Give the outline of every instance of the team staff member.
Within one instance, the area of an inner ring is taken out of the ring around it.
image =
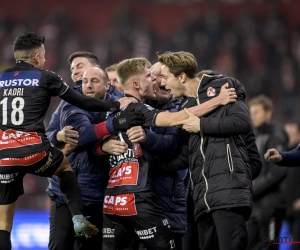
[[[51,96],[58,96],[71,103],[92,111],[114,111],[128,104],[129,99],[118,102],[108,102],[89,97],[85,97],[70,88],[59,76],[52,72],[44,70],[45,56],[44,37],[34,33],[24,33],[15,40],[13,48],[16,65],[0,74],[0,100],[1,106],[0,119],[1,123],[0,130],[0,156],[1,163],[0,174],[10,175],[9,180],[1,181],[0,186],[0,249],[11,249],[10,235],[17,198],[23,194],[23,188],[22,181],[25,174],[29,173],[46,177],[54,175],[59,176],[60,189],[66,197],[68,205],[73,217],[74,229],[76,234],[88,237],[98,233],[98,229],[86,220],[82,213],[82,203],[78,184],[69,162],[57,148],[52,147],[46,136],[43,121],[50,103]],[[115,127],[119,127],[119,120],[114,120]],[[126,122],[131,118],[127,115]]]
[[[71,164],[78,181],[83,202],[83,212],[85,216],[89,216],[89,221],[93,223],[98,228],[102,228],[102,222],[103,196],[107,183],[108,165],[107,160],[107,156],[96,157],[93,151],[93,144],[100,142],[95,132],[93,122],[95,113],[82,110],[75,106],[66,103],[62,108],[61,113],[61,127],[70,126],[79,132],[78,144],[75,150],[70,153],[66,151],[70,144],[66,144],[62,150]],[[54,175],[49,181],[47,192],[51,199],[50,208],[50,224],[49,249],[52,250],[78,249],[82,250],[96,248],[100,250],[102,247],[102,232],[95,236],[86,239],[82,237],[74,237],[72,230],[72,218],[65,199],[59,188],[58,178]],[[90,67],[84,73],[82,82],[82,91],[84,95],[89,96],[103,100],[111,99],[107,93],[110,83],[105,71],[98,67]],[[118,147],[120,153],[127,152],[127,144],[120,142]],[[107,112],[99,112],[105,121]]]
[[[186,121],[171,124],[180,126],[191,133],[189,143],[191,153],[190,158],[190,171],[193,199],[195,208],[194,215],[198,228],[199,248],[204,250],[217,249],[246,249],[247,243],[247,234],[246,221],[250,214],[252,202],[252,188],[250,164],[248,155],[245,146],[245,136],[251,129],[251,123],[249,113],[245,102],[245,89],[237,80],[224,75],[203,75],[200,81],[195,75],[197,71],[197,63],[195,57],[190,53],[182,51],[178,52],[166,52],[158,56],[158,60],[164,65],[161,72],[163,78],[162,85],[167,89],[171,89],[172,96],[195,96],[198,103],[204,104],[216,96],[225,82],[236,89],[238,98],[236,102],[223,106],[207,114],[199,119],[187,110],[189,117]],[[195,118],[195,123],[190,124],[189,120]]]
[[[69,126],[61,128],[60,123],[61,109],[66,103],[63,99],[59,105],[56,109],[52,116],[46,132],[47,136],[50,140],[55,146],[60,147],[64,145],[64,143],[68,143],[76,146],[78,142],[75,138],[78,138],[78,132]],[[84,72],[89,68],[93,66],[99,66],[99,60],[96,55],[90,52],[84,51],[79,51],[70,55],[68,59],[70,66],[71,73],[71,77],[75,84],[74,89],[80,93],[82,93],[82,77]],[[112,101],[115,101],[124,96],[122,92],[116,90],[114,86],[111,83],[107,92],[111,97]]]

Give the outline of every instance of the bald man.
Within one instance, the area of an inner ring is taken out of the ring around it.
[[[70,144],[66,144],[62,150],[69,160],[78,180],[83,202],[83,211],[98,228],[102,228],[103,193],[106,187],[108,165],[107,156],[97,156],[93,153],[95,144],[98,144],[100,149],[100,140],[97,134],[96,124],[93,124],[96,114],[100,122],[106,120],[106,112],[88,112],[80,109],[70,104],[65,104],[62,109],[60,123],[61,127],[67,126],[71,126],[79,133],[78,144],[76,148]],[[48,194],[51,199],[50,210],[50,227],[49,250],[59,249],[101,249],[102,245],[102,234],[86,239],[81,237],[74,237],[73,231],[71,230],[73,225],[71,215],[66,202],[59,188],[57,176],[49,179]],[[96,98],[102,100],[110,100],[110,96],[107,92],[110,84],[106,71],[96,66],[87,69],[82,76],[82,91],[84,95]],[[110,153],[117,155],[127,151],[127,143],[120,141],[116,141],[114,147]],[[105,146],[103,142],[102,149],[108,151]]]

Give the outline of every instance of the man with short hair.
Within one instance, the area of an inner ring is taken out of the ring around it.
[[[61,127],[70,126],[74,128],[79,134],[77,147],[75,148],[66,143],[62,150],[67,157],[73,169],[79,183],[83,204],[83,212],[85,216],[89,216],[89,220],[98,228],[102,228],[102,222],[103,196],[107,181],[107,170],[108,172],[107,156],[103,155],[97,157],[93,151],[94,144],[100,144],[100,140],[97,135],[93,122],[96,112],[87,112],[67,103],[62,107],[60,123]],[[74,237],[72,230],[72,218],[65,199],[60,190],[57,177],[51,177],[49,181],[47,192],[51,200],[50,207],[50,226],[49,249],[53,250],[76,249],[81,250],[95,248],[102,249],[102,233],[87,239],[80,237]],[[89,96],[103,100],[111,100],[107,93],[110,83],[106,72],[102,69],[98,67],[90,67],[84,73],[82,79],[82,91],[85,96]],[[127,150],[127,146],[124,142],[116,141],[117,151],[109,152],[116,155],[123,153]],[[106,120],[107,112],[98,112],[100,118],[102,116],[102,122]]]
[[[110,177],[104,200],[104,210],[105,216],[108,220],[117,224],[116,230],[108,230],[104,227],[105,234],[103,240],[106,245],[106,249],[115,249],[118,247],[113,244],[119,244],[123,243],[122,237],[122,232],[133,231],[138,235],[141,241],[146,245],[147,249],[175,249],[175,245],[168,221],[164,215],[162,210],[152,189],[151,174],[152,158],[147,150],[143,150],[143,157],[138,157],[134,154],[132,148],[132,143],[139,142],[143,145],[146,141],[140,141],[140,135],[144,133],[137,128],[132,128],[125,133],[119,133],[119,140],[124,140],[128,145],[128,151],[118,157],[110,156]],[[153,108],[143,103],[148,99],[155,97],[153,90],[156,78],[151,74],[150,67],[150,62],[144,58],[127,59],[119,63],[117,70],[118,79],[123,86],[125,95],[136,98],[139,102],[134,105],[128,105],[127,109],[131,109],[137,112],[143,113],[145,117],[144,127],[167,127],[173,122],[187,118],[185,111],[177,112],[164,112]],[[228,90],[223,88],[222,94],[204,104],[191,108],[191,110],[200,116],[211,111],[218,106],[235,100],[235,92],[231,93],[232,89]],[[149,235],[145,236],[144,232],[149,232]],[[165,154],[171,153],[164,150]],[[226,96],[226,102],[222,99]],[[172,147],[167,148],[170,151]],[[108,122],[108,130],[110,127]]]
[[[264,154],[268,149],[273,147],[280,151],[285,151],[288,147],[288,136],[283,125],[272,120],[273,110],[273,103],[271,99],[264,95],[259,95],[250,99],[248,104],[256,138],[256,142],[263,164],[261,173],[253,182],[253,211],[247,224],[249,236],[249,242],[248,249],[259,249],[263,248],[268,249],[277,249],[277,246],[268,246],[268,243],[279,236],[282,223],[285,216],[285,210],[286,206],[285,201],[284,190],[286,187],[286,177],[287,169],[278,167],[271,162],[268,162],[263,159]]]
[[[118,65],[117,63],[115,64],[113,64],[105,68],[105,69],[108,74],[111,84],[119,91],[124,92],[124,89],[122,85],[118,82],[116,70]]]
[[[44,37],[32,32],[21,34],[15,41],[13,47],[16,64],[11,68],[6,70],[0,74],[0,101],[2,112],[0,112],[0,133],[1,137],[0,156],[0,175],[10,175],[9,180],[0,181],[0,250],[6,250],[11,249],[10,235],[17,198],[24,193],[22,184],[23,178],[27,173],[45,177],[58,176],[60,188],[66,198],[68,206],[71,212],[75,233],[79,236],[89,237],[98,233],[98,229],[87,220],[82,213],[82,202],[77,180],[68,161],[61,151],[51,145],[46,137],[43,121],[50,103],[51,96],[58,96],[67,101],[82,108],[94,111],[109,111],[118,110],[133,100],[126,99],[119,102],[113,102],[103,101],[81,95],[70,88],[59,76],[52,72],[44,70],[45,56]],[[121,125],[118,120],[113,121],[117,130],[124,125],[124,118]],[[131,119],[129,113],[125,123]]]
[[[67,103],[62,100],[56,110],[52,115],[51,119],[46,132],[48,137],[53,144],[58,147],[63,146],[64,143],[68,143],[76,146],[77,144],[78,132],[71,127],[67,126],[62,128],[60,125],[60,119],[61,111],[62,107]],[[90,52],[84,51],[80,51],[72,53],[68,59],[70,65],[71,77],[75,84],[75,90],[81,93],[82,91],[82,77],[85,70],[93,66],[99,66],[99,60],[96,55]],[[115,90],[113,85],[112,87],[111,84],[108,90],[108,94],[112,97],[110,98],[115,101],[122,97],[123,97],[123,93]]]
[[[247,234],[246,221],[250,214],[252,203],[252,188],[249,158],[245,146],[245,135],[251,130],[251,123],[247,107],[245,103],[245,89],[236,79],[220,74],[209,75],[203,74],[201,81],[196,77],[197,69],[197,62],[194,56],[189,52],[182,51],[178,52],[166,52],[158,56],[158,61],[164,64],[161,71],[162,77],[162,86],[170,90],[174,97],[182,96],[194,98],[194,103],[199,103],[203,105],[219,94],[221,87],[226,83],[231,87],[235,88],[238,97],[236,102],[220,107],[209,113],[199,118],[187,110],[189,118],[180,122],[176,122],[170,125],[182,126],[182,128],[191,133],[189,141],[190,154],[190,172],[192,193],[194,204],[194,215],[198,228],[199,248],[204,250],[217,249],[234,249],[239,250],[246,249],[247,243]]]

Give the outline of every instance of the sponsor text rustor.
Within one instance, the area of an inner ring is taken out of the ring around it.
[[[0,87],[9,87],[26,86],[39,86],[39,80],[37,79],[14,79],[12,80],[1,80],[0,83]]]

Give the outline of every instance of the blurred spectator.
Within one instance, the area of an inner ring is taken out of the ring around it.
[[[249,100],[249,108],[253,127],[256,138],[256,142],[258,150],[261,156],[262,166],[262,170],[260,174],[253,182],[253,204],[252,213],[248,222],[247,223],[249,239],[248,248],[249,250],[272,249],[278,249],[276,244],[270,246],[266,245],[266,242],[274,240],[279,236],[282,221],[284,217],[285,207],[283,192],[285,183],[286,169],[278,167],[272,163],[264,160],[264,153],[270,148],[275,148],[279,151],[286,150],[288,145],[288,136],[284,129],[283,125],[272,120],[273,106],[271,99],[263,95],[259,95]]]
[[[105,68],[105,70],[107,73],[110,81],[112,85],[114,85],[116,90],[123,92],[124,92],[124,89],[122,85],[118,82],[116,70],[118,65],[118,63],[114,64],[113,64]]]

